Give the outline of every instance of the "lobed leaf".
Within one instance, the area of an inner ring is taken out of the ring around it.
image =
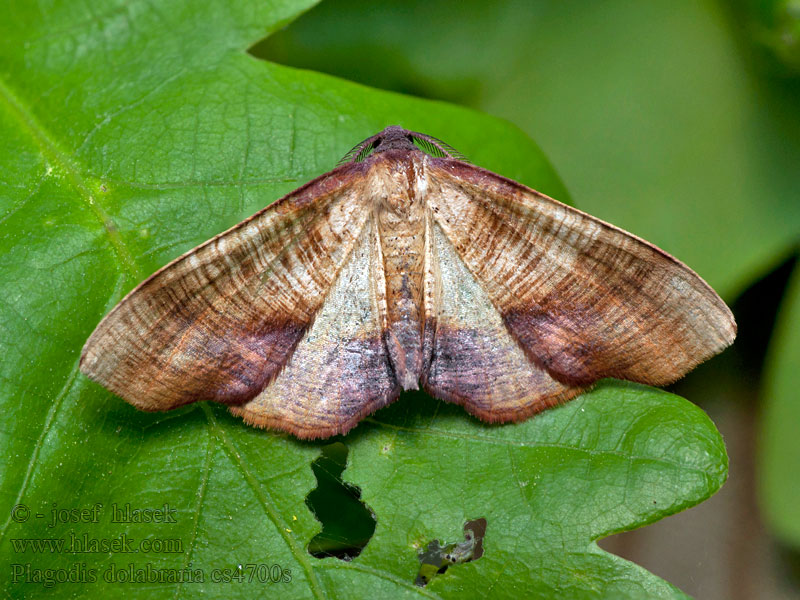
[[[197,405],[165,414],[143,414],[86,380],[77,370],[80,347],[99,320],[126,292],[157,267],[331,167],[352,144],[392,123],[441,137],[479,164],[564,199],[565,191],[541,152],[523,133],[503,121],[453,106],[379,91],[323,75],[255,60],[244,49],[307,9],[310,2],[246,0],[168,3],[100,1],[38,5],[20,1],[0,5],[0,426],[0,564],[3,595],[73,597],[118,592],[134,597],[245,597],[272,592],[290,597],[385,596],[449,596],[470,588],[512,597],[525,590],[542,597],[561,589],[576,596],[676,596],[680,592],[636,566],[599,550],[593,542],[603,535],[644,524],[703,500],[723,483],[727,464],[720,436],[702,412],[685,401],[656,390],[608,382],[580,400],[519,425],[493,428],[476,422],[459,409],[409,394],[343,439],[352,453],[345,477],[358,485],[377,518],[376,533],[362,554],[350,563],[312,557],[305,548],[320,527],[304,500],[316,484],[310,466],[323,446],[249,428],[217,406]],[[414,586],[418,548],[433,537],[459,542],[465,517],[488,518],[485,556],[447,571],[424,588]],[[147,514],[152,522],[114,522],[113,516]]]

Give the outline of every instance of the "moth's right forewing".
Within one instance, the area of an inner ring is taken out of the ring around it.
[[[100,323],[81,351],[81,372],[142,410],[164,410],[201,399],[240,404],[256,396],[283,368],[300,339],[310,327],[342,265],[350,253],[367,217],[363,202],[362,165],[343,165],[279,200],[257,214],[173,261],[133,290]]]
[[[655,385],[668,384],[731,344],[737,330],[731,312],[714,291],[686,265],[637,237],[503,177],[459,161],[431,159],[429,204],[445,236],[502,316],[505,325],[532,361],[563,383],[575,386],[587,385],[603,377],[615,377]]]

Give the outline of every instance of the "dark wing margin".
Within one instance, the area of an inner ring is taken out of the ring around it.
[[[363,165],[345,165],[310,182],[239,224],[171,262],[130,292],[99,324],[83,348],[79,366],[84,374],[142,410],[165,410],[199,400],[213,400],[229,404],[243,403],[255,397],[278,375],[313,322],[329,290],[353,248],[368,216],[363,203]]]
[[[737,330],[731,311],[711,288],[686,265],[652,245],[624,231],[496,174],[455,160],[431,158],[428,202],[439,227],[500,314],[507,329],[535,365],[568,386],[584,386],[607,376],[654,385],[669,384],[732,343]]]

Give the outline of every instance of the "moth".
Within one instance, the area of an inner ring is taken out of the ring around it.
[[[713,290],[686,265],[646,241],[511,180],[468,163],[448,145],[430,136],[392,126],[361,142],[334,168],[165,266],[134,289],[101,321],[82,349],[80,371],[141,410],[164,411],[203,399],[221,402],[251,425],[285,431],[305,440],[347,433],[363,418],[395,400],[401,391],[422,388],[435,398],[460,405],[486,422],[515,422],[575,397],[601,378],[612,377],[653,385],[669,384],[732,343],[737,329],[730,310]]]

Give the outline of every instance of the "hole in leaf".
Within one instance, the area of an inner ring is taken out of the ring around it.
[[[306,504],[322,525],[322,531],[311,539],[307,548],[308,552],[316,558],[334,557],[348,562],[359,555],[374,533],[376,521],[373,513],[360,499],[361,493],[359,488],[343,481],[342,475],[347,463],[348,450],[344,444],[337,442],[323,447],[320,456],[310,465],[317,479],[317,487],[310,492],[306,498]]]
[[[466,522],[463,529],[465,541],[443,544],[437,539],[432,540],[418,556],[420,567],[415,583],[422,588],[437,575],[445,573],[451,565],[464,563],[479,559],[483,554],[483,540],[485,536],[487,522],[484,517]]]

